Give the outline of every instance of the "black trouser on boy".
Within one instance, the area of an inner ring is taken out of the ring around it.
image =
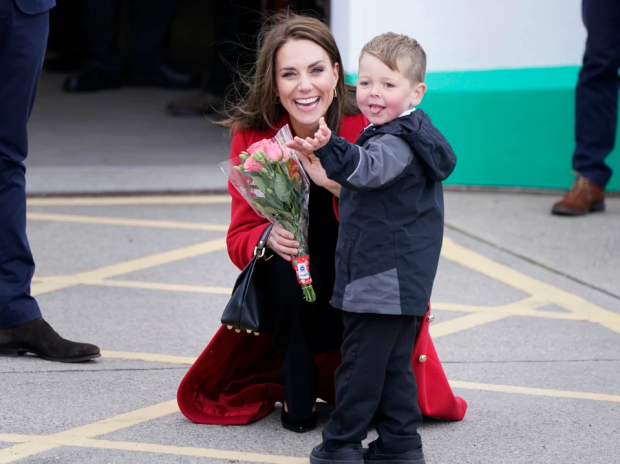
[[[345,331],[342,347],[343,361],[335,376],[337,407],[332,414],[330,421],[323,431],[323,451],[330,453],[362,449],[361,441],[366,438],[369,425],[374,416],[379,437],[374,446],[380,453],[396,455],[407,453],[422,448],[421,438],[417,430],[422,421],[422,414],[417,401],[417,386],[411,361],[415,342],[422,318],[418,316],[371,314],[363,314],[343,312]]]

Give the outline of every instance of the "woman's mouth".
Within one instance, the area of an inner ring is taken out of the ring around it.
[[[295,104],[300,110],[305,111],[311,111],[315,109],[317,107],[320,100],[320,97],[316,96],[318,97],[313,97],[301,99],[296,99],[294,100]]]

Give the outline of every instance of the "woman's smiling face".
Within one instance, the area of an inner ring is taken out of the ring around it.
[[[275,66],[277,93],[282,105],[289,114],[294,132],[301,137],[313,136],[318,127],[319,118],[325,115],[333,100],[333,94],[338,78],[338,64],[333,65],[326,51],[320,45],[308,40],[291,40],[282,46],[277,53]]]

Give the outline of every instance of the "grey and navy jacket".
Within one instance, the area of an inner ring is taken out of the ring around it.
[[[442,245],[444,224],[443,181],[453,172],[456,162],[456,157],[450,145],[423,111],[416,110],[383,125],[367,127],[354,144],[333,135],[327,145],[314,152],[320,159],[328,177],[342,186],[339,204],[340,224],[336,253],[336,278],[331,305],[347,312],[423,316],[427,311]]]

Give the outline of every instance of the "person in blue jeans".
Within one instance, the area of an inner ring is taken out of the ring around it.
[[[594,212],[602,212],[605,208],[605,189],[612,175],[612,169],[604,163],[606,158],[612,151],[615,144],[618,119],[618,103],[620,84],[620,0],[582,0],[582,18],[587,31],[586,48],[576,90],[576,120],[575,131],[576,147],[573,157],[573,168],[578,175],[571,189],[562,200],[553,205],[552,214],[567,216],[578,216]]]
[[[34,102],[46,47],[49,28],[49,11],[55,4],[55,0],[5,0],[0,3],[0,355],[13,356],[30,352],[50,361],[73,362],[89,360],[100,356],[99,348],[90,344],[72,342],[63,338],[43,319],[37,302],[30,294],[30,286],[35,267],[26,232],[26,201],[24,161],[28,152],[27,125]]]

